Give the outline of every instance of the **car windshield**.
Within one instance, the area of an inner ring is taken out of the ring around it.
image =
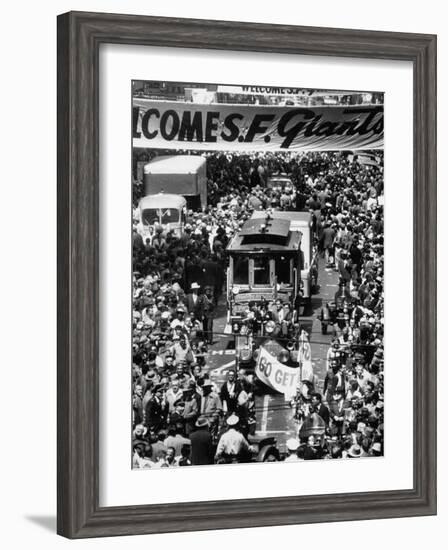
[[[142,214],[142,221],[144,225],[152,225],[155,223],[167,224],[168,223],[174,223],[179,221],[179,211],[175,209],[164,208],[154,209],[150,208],[144,210]]]

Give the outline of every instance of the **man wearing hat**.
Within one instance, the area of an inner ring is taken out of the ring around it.
[[[175,424],[170,424],[168,427],[168,435],[163,443],[167,448],[171,447],[174,451],[174,456],[177,457],[181,456],[182,447],[185,445],[191,446],[191,442],[190,439],[184,436],[184,430],[183,423],[178,422]]]
[[[165,354],[165,359],[162,371],[168,375],[172,375],[175,370],[175,368],[174,357],[172,351],[168,350]]]
[[[339,341],[335,338],[334,338],[327,352],[326,363],[327,372],[335,363],[330,363],[333,361],[337,362],[341,360],[342,355]]]
[[[199,294],[200,285],[196,282],[192,282],[190,289],[191,291],[186,297],[186,306],[189,314],[194,313],[198,320],[202,320],[203,315],[202,306],[202,298]]]
[[[152,396],[147,402],[145,410],[145,422],[147,427],[151,430],[156,432],[163,427],[164,423],[165,423],[168,411],[168,407],[164,398],[162,386],[159,385],[154,387]]]
[[[175,342],[171,349],[177,366],[181,363],[192,363],[194,359],[192,351],[190,346],[184,334],[178,337],[176,333],[173,338]]]
[[[213,441],[209,429],[209,422],[205,416],[200,416],[195,423],[195,430],[190,434],[191,448],[191,461],[192,465],[202,465],[213,464],[214,460],[213,445]]]
[[[341,393],[345,395],[346,381],[344,373],[342,372],[340,364],[333,358],[330,362],[330,368],[327,373],[324,382],[324,387],[323,391],[326,393],[326,397],[327,403],[331,403],[334,394],[337,390]]]
[[[321,249],[324,253],[327,264],[327,266],[331,265],[333,261],[333,251],[334,243],[336,236],[336,232],[334,228],[331,223],[327,222],[322,232],[320,245]],[[320,209],[320,203],[319,206]]]
[[[335,430],[336,435],[342,436],[344,431],[344,425],[345,415],[343,393],[341,389],[337,388],[334,391],[332,400],[329,402],[329,406],[331,421],[332,426]]]
[[[190,433],[194,430],[195,423],[198,417],[198,403],[195,397],[196,389],[196,385],[194,381],[190,380],[186,387],[183,391],[184,401],[184,408],[182,416],[184,421],[185,431],[186,436],[189,437]]]
[[[375,442],[372,446],[370,452],[371,455],[377,457],[382,456],[383,452],[382,451],[382,444],[379,442]]]
[[[299,462],[300,460],[297,454],[297,451],[300,445],[300,443],[297,439],[293,438],[291,438],[286,441],[287,455],[286,459],[285,457],[285,462]]]
[[[239,462],[247,461],[250,456],[250,446],[248,442],[241,432],[237,429],[239,422],[239,418],[236,414],[232,414],[227,418],[226,422],[228,429],[221,437],[218,444],[215,456],[217,461],[230,462],[236,461]]]
[[[180,383],[178,377],[172,381],[171,387],[167,390],[166,395],[166,400],[168,404],[170,414],[174,411],[175,406],[177,402],[183,400],[183,391],[180,387]]]
[[[238,404],[238,397],[243,388],[240,381],[236,380],[236,374],[234,370],[229,370],[227,374],[227,378],[226,382],[222,386],[220,392],[220,397],[223,404],[223,410],[229,414],[235,412],[237,408]]]
[[[202,387],[202,394],[200,406],[200,414],[208,420],[211,433],[216,434],[218,430],[219,420],[223,411],[223,406],[219,395],[214,390],[214,386],[210,379],[204,379]]]
[[[183,307],[179,305],[176,309],[176,317],[172,320],[170,324],[170,328],[174,330],[175,329],[179,327],[184,330],[186,327],[185,315],[185,311]]]
[[[334,296],[334,300],[338,309],[342,309],[345,304],[351,300],[351,296],[346,283],[346,279],[342,279],[339,284],[339,287]]]
[[[205,294],[201,296],[202,304],[202,316],[204,336],[206,340],[210,345],[213,344],[213,321],[215,314],[215,306],[213,294],[213,288],[209,286],[205,290]]]
[[[330,420],[330,413],[328,407],[322,403],[322,395],[318,392],[313,392],[311,395],[311,405],[312,411],[317,413],[322,419],[325,423],[328,428]]]
[[[359,445],[355,444],[349,448],[347,452],[347,456],[350,458],[360,458],[362,455],[362,449]]]

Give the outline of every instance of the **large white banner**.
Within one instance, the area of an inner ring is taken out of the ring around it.
[[[212,104],[207,105],[184,102],[173,102],[134,98],[133,103],[133,143],[134,147],[151,148],[195,150],[251,151],[258,150],[280,151],[349,150],[383,148],[384,138],[383,105],[335,106],[320,106],[316,107]]]
[[[260,347],[255,373],[262,382],[273,389],[285,395],[285,397],[290,398],[294,396],[300,381],[300,369],[289,367],[280,362],[264,348]]]

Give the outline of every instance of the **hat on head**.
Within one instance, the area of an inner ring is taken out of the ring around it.
[[[233,426],[237,425],[239,421],[239,417],[235,414],[232,413],[227,419],[226,421],[227,425],[232,426]]]
[[[291,438],[286,441],[286,446],[288,450],[293,452],[297,450],[300,445],[300,443],[297,439],[293,438]]]
[[[195,426],[198,428],[209,426],[209,423],[206,417],[200,416],[195,423]]]
[[[365,427],[366,429],[366,424],[363,422],[358,422],[357,427],[357,431],[363,433],[364,433]]]
[[[361,451],[362,453],[361,447],[358,445],[353,445],[349,448],[348,452],[348,456],[353,458],[357,458],[361,456]]]
[[[375,454],[380,454],[382,451],[382,447],[381,443],[377,442],[372,445],[372,452]]]
[[[143,434],[143,436],[147,434],[148,430],[148,428],[142,424],[139,424],[135,426],[135,430],[137,428],[143,428],[142,436]]]
[[[199,289],[200,287],[200,285],[196,282],[194,282],[192,283],[190,288],[193,290],[195,289]]]

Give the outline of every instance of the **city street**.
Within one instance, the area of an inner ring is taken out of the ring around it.
[[[311,354],[314,371],[319,380],[319,391],[322,391],[326,368],[326,357],[329,345],[332,337],[330,333],[326,335],[321,335],[321,325],[319,316],[322,304],[332,299],[337,289],[339,277],[336,271],[326,268],[324,259],[319,259],[319,292],[312,297],[312,314],[300,318],[306,331],[310,334]],[[276,437],[281,451],[283,451],[286,440],[291,437],[296,435],[296,425],[293,419],[293,411],[283,394],[267,394],[256,397],[257,425],[257,434]],[[227,371],[235,367],[235,356],[233,336],[223,335],[227,314],[224,296],[222,297],[218,308],[218,315],[214,322],[214,329],[217,333],[206,357],[207,370],[210,374],[211,379],[220,386],[225,380]]]

